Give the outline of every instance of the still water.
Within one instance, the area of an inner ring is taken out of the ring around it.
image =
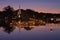
[[[60,24],[45,24],[47,25],[34,26],[30,26],[30,28],[28,27],[22,27],[20,28],[16,26],[13,28],[10,27],[10,29],[8,28],[9,29],[5,28],[4,30],[4,27],[0,27],[0,40],[60,40]],[[5,25],[4,24],[4,26],[5,26]]]

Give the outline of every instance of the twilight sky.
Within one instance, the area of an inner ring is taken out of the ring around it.
[[[13,9],[18,9],[18,5],[20,4],[22,9],[31,9],[39,12],[43,12],[54,13],[60,13],[60,0],[0,0],[0,10],[2,10],[5,6],[10,5],[13,7],[15,8]]]

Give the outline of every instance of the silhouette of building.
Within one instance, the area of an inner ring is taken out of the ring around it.
[[[19,19],[21,16],[21,11],[20,6],[19,4],[19,8],[17,16]]]
[[[21,25],[21,11],[20,6],[19,4],[19,9],[17,14],[18,24],[17,29],[18,27],[19,31],[20,33]]]

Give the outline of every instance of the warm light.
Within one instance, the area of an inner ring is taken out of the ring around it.
[[[54,20],[52,17],[51,20]]]

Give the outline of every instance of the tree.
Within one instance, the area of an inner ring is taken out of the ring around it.
[[[14,15],[14,9],[10,6],[6,6],[8,7],[5,7],[3,12],[4,12],[5,17],[8,17],[6,18],[11,19]]]

